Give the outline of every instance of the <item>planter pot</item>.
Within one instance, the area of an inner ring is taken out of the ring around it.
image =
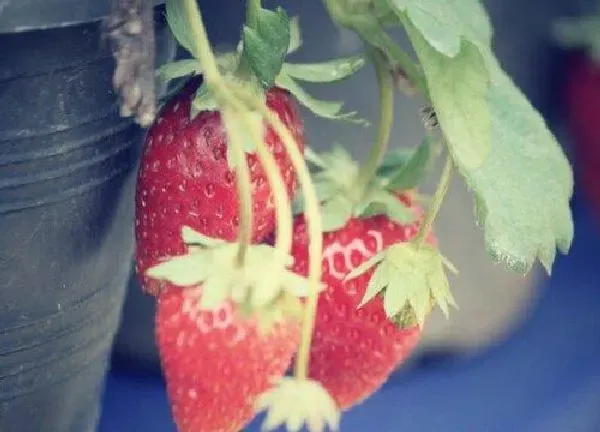
[[[68,8],[57,8],[52,20],[41,20],[39,12],[27,20],[26,8],[32,1],[9,2],[0,2],[0,107],[0,219],[0,430],[4,432],[42,431],[55,432],[86,432],[95,430],[108,355],[119,320],[133,249],[133,183],[142,131],[129,120],[119,117],[116,97],[110,88],[114,64],[107,46],[102,42],[100,17],[75,11],[75,5],[110,2],[72,2],[74,19],[69,19]],[[174,46],[157,12],[157,59],[162,62],[173,53]],[[21,10],[20,21],[9,22]]]

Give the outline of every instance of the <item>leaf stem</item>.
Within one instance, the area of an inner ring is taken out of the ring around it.
[[[260,10],[262,6],[261,4],[261,0],[247,0],[246,15],[246,25],[251,28],[256,28],[258,23],[258,15]]]
[[[245,116],[234,108],[224,107],[222,111],[223,118],[229,138],[229,144],[232,148],[232,154],[235,159],[235,167],[237,188],[239,197],[239,204],[240,220],[238,236],[239,247],[236,257],[236,262],[239,267],[244,267],[247,252],[249,247],[252,242],[252,200],[251,179],[243,145],[244,138],[238,126],[238,119],[245,119]]]
[[[440,210],[448,189],[452,177],[453,169],[453,161],[450,155],[446,155],[446,159],[438,185],[432,199],[423,223],[414,241],[417,247],[420,248],[423,244],[427,236],[431,230],[434,222]]]
[[[307,218],[309,238],[309,280],[310,290],[304,310],[304,314],[302,323],[301,338],[295,366],[295,375],[297,379],[304,380],[308,378],[308,371],[310,348],[313,333],[321,275],[322,261],[322,250],[323,244],[321,215],[319,209],[319,204],[314,185],[311,179],[310,173],[302,155],[291,133],[281,120],[259,101],[247,92],[243,87],[236,83],[232,83],[235,93],[242,98],[255,109],[260,112],[281,139],[296,172],[302,190],[305,203],[305,213]]]
[[[369,158],[359,173],[358,183],[361,193],[365,191],[371,181],[376,174],[380,164],[387,151],[394,118],[394,102],[393,79],[384,56],[379,50],[373,50],[371,56],[375,67],[378,85],[379,97],[379,125],[374,143],[372,146]]]

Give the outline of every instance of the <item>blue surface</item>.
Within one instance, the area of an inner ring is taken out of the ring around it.
[[[576,206],[576,236],[570,256],[558,258],[552,277],[544,284],[542,297],[525,324],[507,340],[475,358],[451,360],[415,369],[392,378],[382,390],[360,406],[345,414],[341,428],[342,432],[362,432],[369,430],[380,432],[486,431],[553,432],[600,432],[600,291],[600,232],[582,209]],[[174,432],[162,383],[159,377],[134,377],[113,373],[108,378],[104,411],[99,432]],[[258,431],[260,425],[256,422],[247,430]]]

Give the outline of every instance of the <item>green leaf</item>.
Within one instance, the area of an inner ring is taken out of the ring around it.
[[[433,49],[410,23],[406,22],[405,27],[423,67],[427,80],[430,96],[441,128],[457,165],[463,169],[474,169],[481,165],[489,153],[491,144],[491,122],[489,109],[486,98],[490,82],[485,58],[477,47],[468,41],[463,42],[460,52],[451,58]]]
[[[293,78],[303,81],[317,83],[327,83],[340,81],[349,77],[362,68],[365,64],[365,58],[360,55],[339,59],[318,63],[300,64],[286,63],[283,65],[282,72]]]
[[[186,17],[187,13],[184,4],[185,0],[168,0],[166,3],[166,20],[173,35],[179,44],[197,58],[194,48],[194,45],[192,37],[193,33],[189,27]]]
[[[164,64],[157,70],[157,74],[160,80],[164,82],[168,82],[175,79],[185,77],[191,75],[199,75],[202,71],[202,67],[198,60],[194,59],[186,59]]]
[[[383,295],[384,307],[387,316],[392,320],[404,311],[408,306],[412,311],[419,325],[423,324],[432,307],[432,300],[447,316],[449,312],[449,306],[456,306],[444,269],[444,260],[435,248],[424,245],[420,247],[412,243],[398,243],[390,247],[373,259],[358,268],[349,275],[348,279],[352,279],[369,270],[374,264],[375,268],[369,282],[365,295],[359,307],[362,307],[378,295]]]
[[[276,386],[259,396],[256,403],[257,412],[266,410],[267,414],[262,427],[263,431],[275,431],[281,426],[285,426],[285,430],[292,432],[300,432],[305,424],[310,432],[323,432],[327,430],[338,431],[341,415],[334,400],[327,391],[319,382],[309,379],[299,379],[291,377],[282,377]]]
[[[572,173],[568,162],[559,145],[542,118],[501,68],[487,44],[485,34],[465,31],[460,51],[451,59],[433,48],[409,20],[403,19],[404,24],[426,74],[431,98],[453,159],[470,188],[475,193],[477,220],[484,228],[487,249],[494,260],[503,262],[514,271],[527,272],[538,258],[549,273],[555,258],[556,248],[565,253],[569,249],[573,235],[573,223],[569,207],[573,184]]]
[[[491,43],[492,31],[490,20],[483,6],[479,0],[388,0],[389,6],[398,13],[401,19],[408,18],[427,43],[439,53],[447,57],[456,57],[462,50],[463,42],[467,41],[479,47],[490,47]]]
[[[538,257],[549,273],[555,257],[556,247],[565,254],[571,246],[574,229],[569,204],[573,188],[573,180],[571,168],[559,144],[546,125],[543,119],[500,67],[495,59],[489,58],[488,63],[493,82],[487,97],[492,123],[492,143],[491,152],[482,166],[477,169],[462,171],[468,184],[475,194],[477,219],[484,228],[487,248],[494,259],[505,263],[514,271],[527,272]]]
[[[430,161],[431,155],[431,138],[425,138],[421,145],[415,150],[413,152],[410,158],[398,169],[396,173],[390,173],[386,187],[390,190],[395,191],[399,191],[411,189],[417,186],[423,177]]]
[[[290,45],[290,38],[289,19],[286,13],[282,8],[278,8],[275,12],[265,9],[260,10],[257,17],[257,25],[255,29],[244,25],[243,32],[243,46],[242,55],[248,65],[265,88],[270,87],[281,70],[286,55]]]
[[[306,92],[289,76],[282,73],[277,77],[275,82],[277,86],[287,90],[294,95],[298,102],[320,117],[335,120],[345,121],[358,124],[366,124],[366,121],[356,117],[357,112],[340,113],[344,102],[323,101],[314,98]]]

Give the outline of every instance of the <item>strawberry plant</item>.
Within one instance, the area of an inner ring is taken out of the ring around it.
[[[136,189],[136,268],[146,291],[157,297],[156,335],[174,418],[180,432],[239,432],[260,412],[265,411],[264,430],[286,427],[288,431],[338,429],[342,413],[372,395],[413,351],[431,309],[439,307],[447,314],[455,304],[446,273],[458,271],[442,253],[432,228],[453,174],[464,177],[473,194],[476,220],[483,230],[489,257],[512,271],[526,273],[538,260],[550,273],[557,250],[567,254],[574,234],[569,204],[573,189],[572,171],[560,147],[541,117],[498,64],[492,49],[492,28],[480,1],[382,0],[323,0],[333,23],[356,33],[365,44],[362,55],[312,64],[297,64],[286,60],[302,43],[298,22],[282,9],[263,9],[260,0],[249,0],[240,42],[235,52],[217,53],[211,47],[196,0],[167,0],[167,18],[174,36],[192,57],[163,66],[158,74],[167,81],[183,79],[184,83],[164,106],[147,135]],[[342,102],[317,100],[302,89],[300,82],[336,83],[370,64],[375,70],[380,104],[370,155],[364,164],[354,160],[340,143],[320,155],[311,150],[296,103],[344,127],[367,127],[358,113],[345,110]],[[427,139],[409,149],[388,150],[390,131],[395,120],[394,91],[423,97],[422,119]],[[426,200],[418,187],[440,157],[443,168],[436,192]],[[405,30],[417,56],[405,52],[389,32],[396,27]],[[293,363],[293,375],[285,376]]]

